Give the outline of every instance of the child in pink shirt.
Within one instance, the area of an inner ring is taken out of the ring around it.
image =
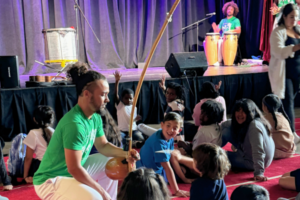
[[[201,108],[202,104],[208,100],[214,100],[221,103],[224,109],[224,113],[223,118],[221,123],[227,120],[226,113],[226,105],[225,100],[220,94],[218,91],[218,90],[220,87],[222,82],[220,81],[218,85],[215,86],[212,82],[207,82],[203,83],[202,88],[200,94],[201,98],[202,98],[200,102],[197,104],[196,105],[193,112],[194,112],[192,116],[195,124],[195,126],[200,126],[200,122]]]

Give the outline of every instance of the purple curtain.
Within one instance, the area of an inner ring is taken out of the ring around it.
[[[79,60],[88,62],[93,70],[102,70],[116,68],[135,68],[139,62],[144,62],[157,35],[166,17],[166,14],[170,9],[175,0],[79,0],[80,6],[101,42],[99,45],[81,14],[79,22]],[[74,6],[74,0],[0,0],[0,55],[19,55],[20,74],[37,74],[54,72],[53,70],[39,65],[34,60],[45,61],[45,56],[42,29],[71,27],[76,25]],[[218,23],[221,18],[220,8],[224,0],[182,0],[174,13],[173,18],[162,38],[154,55],[150,66],[164,66],[171,53],[176,52],[195,51],[198,38],[200,48],[207,32],[211,31],[211,23],[215,21]],[[257,55],[259,51],[259,38],[263,1],[258,0],[246,0],[237,0],[241,11],[239,15],[242,23],[242,34],[240,42],[244,56]],[[197,38],[196,25],[181,33],[181,28],[204,18],[206,14],[217,11],[218,16],[199,24],[199,37]]]

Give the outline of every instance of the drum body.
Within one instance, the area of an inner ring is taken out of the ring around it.
[[[224,33],[223,40],[223,47],[222,51],[224,64],[225,65],[229,66],[234,64],[235,57],[236,57],[238,42],[238,34],[236,33]]]
[[[207,61],[208,61],[208,65],[214,65],[217,61],[218,63],[218,42],[220,38],[220,34],[218,33],[208,33],[206,34],[205,45],[205,50]]]
[[[54,29],[45,29],[41,32],[44,34],[45,48],[45,54],[46,60],[52,61],[71,60],[77,60],[76,49],[76,44],[75,40],[76,36],[76,30],[71,28],[58,28]]]

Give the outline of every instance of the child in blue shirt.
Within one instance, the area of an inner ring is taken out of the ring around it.
[[[168,151],[175,149],[174,148],[174,137],[181,131],[181,127],[182,121],[181,117],[178,113],[170,112],[165,115],[163,122],[161,122],[161,130],[159,130],[149,137],[146,141],[140,152],[141,159],[136,163],[137,168],[144,167],[148,168],[152,168],[156,173],[162,175],[165,179],[170,184],[171,188],[176,196],[185,197],[189,197],[189,192],[185,191],[179,190],[175,177],[175,176],[169,161],[172,153]]]
[[[194,170],[200,174],[200,177],[193,182],[190,191],[190,200],[229,200],[227,191],[225,183],[223,179],[230,169],[230,164],[226,154],[224,150],[220,147],[214,144],[209,143],[205,143],[198,146],[193,152],[194,166]]]

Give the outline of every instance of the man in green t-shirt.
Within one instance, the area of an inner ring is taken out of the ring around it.
[[[226,18],[222,19],[219,25],[216,25],[216,23],[213,23],[212,25],[214,32],[218,32],[222,31],[222,36],[223,36],[225,32],[231,32],[240,34],[241,32],[241,26],[240,21],[238,18],[234,17],[238,14],[239,10],[238,6],[232,1],[225,4],[224,5],[222,9],[224,15],[226,15]]]
[[[108,142],[103,132],[102,121],[99,115],[95,113],[106,106],[109,101],[108,97],[109,89],[109,85],[104,75],[94,71],[87,71],[87,66],[82,63],[76,63],[68,70],[68,75],[76,86],[78,96],[78,104],[67,113],[63,117],[59,122],[52,137],[39,167],[33,178],[33,182],[37,195],[42,199],[70,199],[74,200],[93,199],[102,199],[107,200],[116,199],[118,182],[108,178],[105,173],[105,166],[109,158],[107,157],[125,157],[129,163],[134,163],[140,155],[134,150],[130,151],[131,156],[128,157],[128,152],[124,151]],[[89,157],[89,154],[94,144],[100,154],[94,154]]]

